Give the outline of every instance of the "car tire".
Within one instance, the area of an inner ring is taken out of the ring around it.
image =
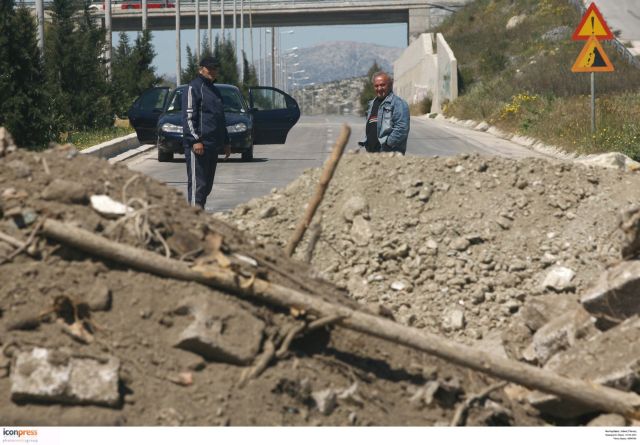
[[[241,156],[242,161],[247,162],[251,162],[253,159],[253,145],[251,145],[248,149],[243,152]]]
[[[160,150],[158,150],[158,161],[161,162],[169,162],[173,161],[174,156],[174,152],[168,152]]]

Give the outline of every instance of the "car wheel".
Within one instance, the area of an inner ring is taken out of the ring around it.
[[[169,162],[173,160],[174,155],[173,151],[166,151],[161,149],[159,143],[159,139],[156,144],[158,157],[158,161],[161,162]]]
[[[241,156],[242,161],[247,162],[251,162],[253,159],[253,145],[251,145],[250,148],[243,152]]]

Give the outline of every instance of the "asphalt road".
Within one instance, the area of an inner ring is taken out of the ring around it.
[[[226,211],[253,198],[269,194],[273,188],[282,188],[299,176],[305,169],[318,167],[322,165],[330,152],[344,124],[351,126],[352,134],[347,149],[356,149],[358,140],[364,127],[364,119],[352,116],[303,116],[290,133],[285,145],[254,146],[254,162],[241,162],[237,154],[227,161],[218,164],[213,191],[209,197],[206,208],[208,212]],[[449,156],[461,153],[478,153],[518,158],[526,156],[540,156],[526,148],[515,143],[497,138],[490,134],[476,131],[452,124],[441,119],[420,118],[412,118],[407,154],[420,157]],[[183,156],[176,156],[174,162],[158,163],[156,150],[153,149],[125,161],[132,170],[141,172],[180,190],[186,194],[186,168]]]

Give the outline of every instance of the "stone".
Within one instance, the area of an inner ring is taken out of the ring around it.
[[[427,202],[431,197],[433,193],[433,188],[429,186],[426,186],[420,190],[418,194],[418,199],[423,202]]]
[[[600,415],[590,421],[586,426],[601,427],[623,427],[627,426],[627,421],[622,415],[609,413]]]
[[[372,238],[373,234],[371,229],[370,224],[362,215],[357,215],[353,220],[350,234],[352,239],[357,246],[367,246]]]
[[[589,155],[582,159],[575,161],[585,165],[616,169],[624,171],[635,171],[640,169],[640,163],[631,159],[631,158],[619,152],[611,152],[597,155]]]
[[[513,29],[520,25],[527,17],[526,15],[522,14],[521,15],[513,16],[508,20],[506,25],[506,29],[509,30]]]
[[[351,196],[343,205],[341,209],[341,213],[346,222],[353,222],[355,217],[360,215],[366,219],[370,218],[369,217],[369,206],[366,200],[361,196]]]
[[[167,244],[171,250],[181,256],[203,247],[203,243],[201,237],[197,236],[196,234],[189,231],[180,230],[175,232],[169,237],[167,239]]]
[[[571,32],[571,27],[564,25],[566,26],[560,26],[552,29],[546,32],[541,36],[542,40],[552,42],[556,42],[564,39],[570,36]]]
[[[251,363],[260,350],[265,326],[264,322],[256,317],[236,303],[222,300],[213,300],[205,296],[191,297],[180,304],[180,309],[187,308],[190,315],[194,317],[193,321],[181,334],[175,346],[179,348],[193,352],[208,360],[223,362],[239,365],[247,365]]]
[[[465,251],[471,244],[469,240],[467,238],[463,237],[458,237],[451,242],[450,247],[455,250],[460,251]]]
[[[277,215],[278,214],[278,210],[276,206],[272,205],[270,205],[260,211],[259,218],[261,219],[265,219],[270,218]]]
[[[42,198],[49,201],[56,201],[69,204],[85,204],[88,200],[88,195],[86,190],[80,183],[73,181],[61,179],[55,179],[42,191]]]
[[[102,281],[98,279],[93,285],[86,297],[85,301],[90,309],[94,311],[106,311],[111,308],[112,296],[110,288]]]
[[[526,360],[540,364],[544,364],[555,354],[570,347],[576,343],[576,339],[583,337],[593,325],[591,318],[587,312],[579,307],[573,311],[568,312],[553,319],[540,328],[533,336],[531,344],[524,350],[523,356]]]
[[[0,127],[0,158],[4,156],[9,153],[14,152],[17,148],[9,131],[4,127]]]
[[[602,273],[597,283],[583,294],[580,302],[586,310],[598,319],[599,326],[610,327],[624,320],[640,313],[640,297],[637,291],[640,284],[640,261],[623,261]]]
[[[640,376],[638,372],[638,363],[640,356],[640,344],[637,340],[640,333],[640,318],[634,317],[605,332],[591,338],[585,342],[580,342],[568,350],[557,354],[545,364],[544,369],[561,374],[569,378],[592,382],[626,391],[632,391],[640,382]],[[561,400],[554,396],[535,391],[529,395],[528,401],[541,412],[561,418],[573,418],[593,412],[595,409],[567,400]]]
[[[337,405],[337,396],[335,391],[332,388],[324,390],[310,393],[313,400],[320,413],[327,416],[331,414]]]
[[[465,325],[465,320],[464,311],[457,309],[453,309],[448,312],[445,316],[443,323],[443,328],[454,331],[463,329]]]
[[[566,267],[560,266],[556,266],[549,271],[542,282],[542,289],[551,289],[560,292],[571,290],[575,288],[575,285],[571,283],[571,282],[575,275],[574,271]]]
[[[28,352],[21,352],[17,354],[15,364],[11,373],[11,398],[17,402],[51,402],[69,404],[90,404],[110,406],[117,406],[120,402],[120,396],[118,388],[120,362],[117,358],[110,356],[102,362],[92,358],[80,358],[74,357],[60,351],[41,348],[35,348]]]
[[[5,168],[12,170],[14,174],[17,178],[25,178],[30,176],[32,172],[29,166],[25,162],[18,160],[14,160],[7,163]]]

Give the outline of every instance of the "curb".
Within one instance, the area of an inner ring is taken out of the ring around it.
[[[136,132],[128,135],[110,140],[93,146],[81,151],[82,154],[90,155],[105,159],[111,158],[122,153],[137,147],[141,145],[137,139]]]

